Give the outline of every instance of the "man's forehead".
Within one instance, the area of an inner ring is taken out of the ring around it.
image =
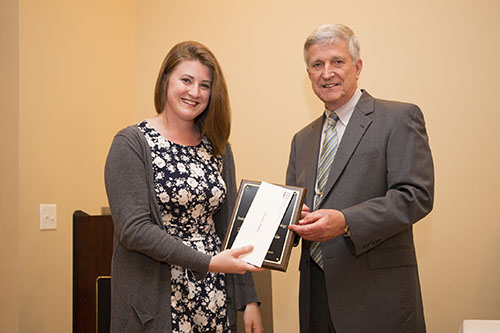
[[[313,44],[308,50],[308,55],[312,58],[308,59],[311,61],[317,58],[321,58],[325,56],[329,57],[334,56],[341,57],[350,55],[348,45],[346,40],[335,40],[332,42],[321,43]]]

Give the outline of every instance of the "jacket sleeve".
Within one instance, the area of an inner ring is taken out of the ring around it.
[[[195,250],[184,244],[181,240],[166,233],[162,226],[154,194],[149,178],[153,176],[150,170],[151,166],[146,154],[151,154],[140,141],[145,139],[129,128],[119,132],[115,137],[108,154],[105,167],[105,184],[113,220],[115,237],[123,247],[130,251],[141,253],[159,262],[182,266],[195,272],[207,273],[211,257]]]
[[[293,186],[297,186],[297,184],[295,172],[295,157],[296,159],[295,145],[296,135],[295,135],[292,140],[289,158],[289,160],[286,173],[286,185]],[[300,241],[301,237],[297,234],[293,233],[294,237],[293,246],[297,247]]]
[[[386,182],[387,189],[385,195],[373,198],[342,210],[351,231],[351,237],[346,239],[347,243],[353,241],[350,247],[354,254],[358,255],[365,252],[406,229],[429,213],[433,207],[434,185],[434,178],[433,163],[422,113],[416,105],[406,104],[405,108],[396,113],[396,119],[385,144]]]
[[[289,158],[286,174],[286,185],[293,186],[297,186],[297,182],[295,176],[295,154],[296,156],[295,149],[295,145],[296,135],[295,135],[292,140]]]

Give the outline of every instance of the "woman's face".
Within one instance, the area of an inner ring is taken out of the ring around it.
[[[169,121],[193,122],[206,108],[210,99],[212,80],[212,75],[210,69],[197,60],[185,60],[177,65],[170,75],[167,88],[167,100],[165,108]]]

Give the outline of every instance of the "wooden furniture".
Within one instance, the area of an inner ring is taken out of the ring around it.
[[[101,295],[107,292],[103,288],[109,287],[109,281],[100,280],[111,275],[111,266],[113,235],[113,226],[111,216],[107,215],[95,216],[91,216],[82,211],[75,211],[73,215],[73,333],[88,333],[97,332],[102,333],[109,332],[109,311],[106,325],[106,317],[100,316],[101,328],[98,332],[97,319],[97,313],[98,305],[97,301],[98,277],[100,282]],[[102,302],[107,302],[109,308],[109,298],[101,298]],[[101,309],[106,304],[101,302]],[[103,329],[107,326],[107,330]]]

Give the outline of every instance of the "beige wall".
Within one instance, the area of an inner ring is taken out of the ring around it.
[[[121,0],[106,1],[20,0],[19,5],[19,63],[20,67],[19,148],[19,332],[70,332],[72,325],[72,212],[78,209],[97,215],[101,206],[107,205],[103,184],[103,164],[112,136],[117,130],[135,119],[134,108],[134,2]],[[39,231],[39,206],[42,202],[57,204],[57,231]]]
[[[233,109],[233,130],[231,138],[235,152],[238,177],[284,183],[290,140],[295,132],[321,113],[321,105],[311,91],[304,69],[301,47],[304,39],[317,25],[328,22],[344,22],[354,29],[361,43],[364,65],[360,86],[378,97],[415,102],[421,106],[425,115],[436,165],[436,204],[433,213],[414,227],[429,332],[456,332],[463,318],[500,319],[499,217],[495,208],[500,198],[500,133],[496,128],[499,121],[499,73],[500,44],[497,37],[500,25],[496,18],[500,3],[483,0],[473,2],[435,1],[405,2],[389,0],[382,3],[363,0],[353,3],[338,3],[324,0],[294,1],[239,1],[215,0],[208,2],[149,0],[70,1],[66,0],[20,0],[7,3],[19,5],[19,98],[17,107],[15,86],[1,92],[12,100],[2,98],[2,120],[15,124],[9,128],[3,123],[2,140],[12,144],[2,148],[2,154],[11,158],[2,171],[2,180],[10,190],[2,192],[3,206],[18,207],[3,214],[13,238],[2,236],[2,262],[20,271],[18,294],[7,286],[13,279],[2,280],[2,292],[15,299],[12,304],[2,297],[0,308],[10,311],[7,327],[24,332],[67,332],[71,330],[71,262],[72,212],[78,208],[95,215],[106,202],[102,178],[104,159],[113,134],[119,128],[153,114],[152,92],[158,68],[166,52],[179,40],[195,39],[209,46],[222,64],[228,82]],[[297,268],[298,252],[296,248],[287,273],[273,272],[274,332],[297,332]],[[58,204],[58,230],[40,232],[38,209],[40,203]],[[11,6],[9,20],[1,24],[13,26],[14,33],[2,38],[8,51],[1,61],[16,66],[16,8]],[[15,83],[16,71],[9,73]]]
[[[19,302],[18,298],[19,252],[19,235],[18,231],[19,221],[19,193],[18,189],[19,171],[18,155],[19,135],[19,67],[18,40],[18,14],[17,1],[9,0],[0,1],[0,44],[2,48],[0,55],[0,113],[0,203],[1,219],[0,246],[0,293],[1,297],[0,306],[0,332],[16,332],[18,328],[18,308]]]

